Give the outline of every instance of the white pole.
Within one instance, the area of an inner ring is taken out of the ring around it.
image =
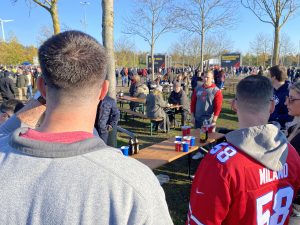
[[[6,42],[5,38],[4,25],[5,22],[11,22],[14,20],[6,20],[0,19],[1,26],[2,32],[2,37],[4,42]]]
[[[6,42],[5,38],[4,27],[3,23],[5,23],[1,20],[0,20],[2,31],[2,37],[4,42]]]

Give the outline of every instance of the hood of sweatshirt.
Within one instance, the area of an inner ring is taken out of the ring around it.
[[[225,135],[227,141],[235,146],[245,153],[259,162],[268,168],[272,170],[277,171],[281,170],[286,161],[288,153],[288,142],[286,137],[279,129],[279,128],[271,124],[266,124],[268,125],[264,125],[246,128],[241,129],[233,131]]]

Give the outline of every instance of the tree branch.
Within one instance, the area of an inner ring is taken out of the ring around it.
[[[255,10],[256,9],[253,9],[250,5],[248,0],[246,0],[248,4],[246,4],[248,5],[244,4],[244,0],[241,0],[241,4],[246,8],[253,12],[253,13],[261,22],[268,23],[274,26],[274,21],[271,19],[273,18],[269,18],[273,21],[272,22],[267,20],[263,19],[261,15],[258,14]]]
[[[43,3],[38,0],[33,0],[34,2],[45,9],[50,12],[50,8],[51,7],[47,7],[47,5]],[[49,1],[46,0],[46,1],[49,5],[50,6],[52,5],[50,4]]]

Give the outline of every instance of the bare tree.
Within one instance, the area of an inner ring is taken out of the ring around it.
[[[187,31],[198,34],[200,37],[201,45],[200,62],[200,66],[201,72],[203,69],[203,65],[204,43],[205,37],[207,33],[213,30],[221,28],[228,28],[234,24],[237,13],[237,3],[233,0],[188,0],[183,2],[182,1],[182,5],[178,5],[176,10],[180,17],[178,20],[178,26]]]
[[[249,65],[247,66],[255,65],[253,64],[254,58],[255,57],[251,54],[249,53],[251,52],[247,52],[243,57],[243,65]]]
[[[180,58],[182,66],[182,69],[186,68],[185,67],[185,63],[187,63],[188,53],[188,46],[189,46],[191,41],[190,41],[188,36],[186,35],[188,34],[183,34],[176,43],[172,46],[171,51],[173,55],[178,55]]]
[[[246,8],[252,11],[255,16],[261,21],[265,23],[271,24],[274,28],[274,41],[272,61],[273,64],[279,64],[279,49],[280,31],[287,21],[295,12],[299,7],[299,0],[241,0],[242,5]]]
[[[102,34],[103,44],[106,49],[108,62],[107,71],[107,76],[106,78],[109,82],[109,87],[108,94],[111,98],[116,99],[116,84],[115,69],[114,48],[114,34],[113,36],[114,30],[114,0],[102,0]],[[108,143],[111,146],[116,146],[116,128],[110,133]]]
[[[51,25],[47,25],[49,26],[42,26],[40,29],[38,34],[36,38],[37,40],[37,44],[40,45],[54,34],[53,32],[53,28],[52,30]],[[73,29],[65,24],[62,24],[61,29],[62,33],[64,31],[71,30]]]
[[[199,65],[200,55],[201,49],[201,44],[198,37],[192,36],[189,43],[187,46],[187,50],[189,57],[190,55],[191,60],[191,64],[194,66]]]
[[[131,16],[125,18],[125,27],[123,33],[130,35],[136,35],[145,40],[149,44],[151,53],[152,71],[152,79],[154,79],[154,53],[155,45],[160,36],[165,33],[173,29],[175,24],[176,16],[172,10],[172,6],[173,0],[135,0],[135,4],[133,10],[130,14]]]
[[[212,34],[206,37],[205,42],[206,43],[204,47],[204,59],[208,59],[212,57],[217,57],[217,58],[221,56],[221,54],[229,52],[233,49],[233,42],[226,34],[222,32],[219,32],[215,34]]]
[[[58,0],[26,0],[29,4],[31,8],[31,3],[33,2],[40,6],[49,12],[51,16],[53,27],[54,34],[56,34],[60,32],[60,25],[58,15],[58,10],[57,6]],[[12,0],[13,2],[17,2],[19,0]]]
[[[250,42],[250,51],[256,54],[257,64],[257,65],[261,65],[265,66],[265,64],[268,59],[271,49],[271,39],[268,34],[261,33],[257,34],[254,40]],[[259,60],[260,59],[262,60]]]
[[[281,60],[281,64],[284,65],[286,64],[285,60],[288,55],[293,55],[295,52],[296,47],[295,46],[293,42],[291,40],[289,36],[285,33],[283,33],[280,38],[279,49],[279,53]]]
[[[52,31],[51,27],[47,26],[42,26],[39,31],[38,36],[37,34],[37,39],[38,45],[41,45],[42,43],[53,35],[53,29]]]
[[[135,44],[131,41],[125,38],[126,37],[120,37],[115,43],[115,56],[117,63],[117,65],[122,66],[130,67],[131,66],[136,66],[136,59],[135,48]]]

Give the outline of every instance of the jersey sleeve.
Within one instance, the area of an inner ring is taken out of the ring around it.
[[[214,106],[214,116],[219,116],[222,109],[223,96],[221,90],[218,90],[216,94],[215,93]]]
[[[229,210],[229,206],[231,201],[230,192],[229,188],[228,183],[223,175],[225,174],[221,165],[211,156],[207,155],[202,161],[198,169],[193,182],[190,197],[190,201],[187,220],[186,225],[198,225],[202,224],[209,225],[217,225],[222,224],[222,222],[226,217]]]

